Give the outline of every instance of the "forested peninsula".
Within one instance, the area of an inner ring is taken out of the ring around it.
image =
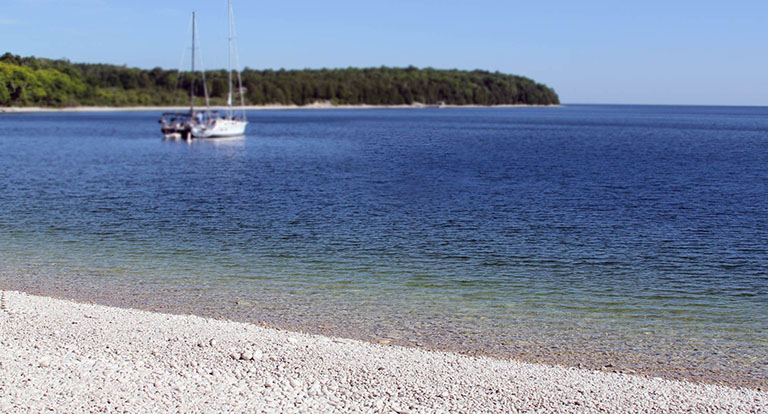
[[[334,105],[407,105],[417,103],[432,105],[442,103],[449,105],[559,105],[558,95],[551,88],[521,76],[479,70],[471,71],[431,69],[378,67],[374,68],[315,69],[291,70],[257,70],[246,68],[242,73],[245,104],[250,105],[307,105],[319,102],[329,102]],[[26,57],[6,53],[0,57],[0,106],[13,107],[35,106],[46,107],[103,106],[166,106],[187,105],[189,98],[189,88],[192,81],[192,73],[158,68],[147,70],[116,65],[72,63],[67,60]],[[225,105],[227,94],[227,70],[206,71],[206,86],[212,105]],[[195,94],[202,105],[204,93],[199,72],[195,81]]]

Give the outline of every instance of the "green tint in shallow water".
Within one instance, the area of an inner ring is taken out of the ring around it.
[[[109,303],[226,317],[325,333],[599,368],[607,365],[651,374],[764,386],[768,375],[768,252],[768,137],[768,110],[760,108],[717,108],[579,106],[562,108],[377,111],[258,112],[248,115],[254,121],[246,140],[163,142],[156,136],[155,114],[93,114],[13,115],[0,117],[0,247],[3,257],[0,285]]]

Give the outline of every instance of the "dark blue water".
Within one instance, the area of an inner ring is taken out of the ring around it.
[[[768,108],[730,107],[572,106],[561,108],[277,111],[251,111],[248,138],[185,142],[161,141],[155,112],[118,113],[6,114],[0,116],[0,214],[1,286],[98,301],[229,317],[319,332],[567,364],[612,365],[653,374],[753,385],[766,383],[768,368],[768,117]]]

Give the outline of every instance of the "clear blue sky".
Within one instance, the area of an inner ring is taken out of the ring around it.
[[[307,68],[387,65],[490,70],[525,75],[555,88],[564,103],[631,103],[768,105],[768,1],[648,0],[635,2],[551,0],[533,1],[474,0],[395,0],[391,1],[339,0],[314,1],[296,0],[272,1],[234,0],[241,64],[253,68]],[[226,66],[226,0],[0,0],[0,52],[68,59],[77,62],[101,62],[148,68],[154,67],[177,68],[187,39],[191,10],[197,10],[206,69]]]

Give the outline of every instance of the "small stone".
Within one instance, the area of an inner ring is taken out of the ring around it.
[[[231,358],[235,360],[237,360],[241,359],[241,354],[240,354],[236,352],[232,352],[230,355]]]
[[[289,380],[289,384],[294,388],[300,388],[303,384],[301,380],[293,378],[292,378]]]
[[[247,351],[243,353],[242,352],[241,359],[248,361],[252,361],[254,358],[253,353]]]
[[[42,367],[50,367],[51,363],[50,359],[46,357],[44,357],[39,360],[39,366]]]
[[[209,343],[211,347],[215,347],[217,345],[217,341],[215,339],[211,339]]]

